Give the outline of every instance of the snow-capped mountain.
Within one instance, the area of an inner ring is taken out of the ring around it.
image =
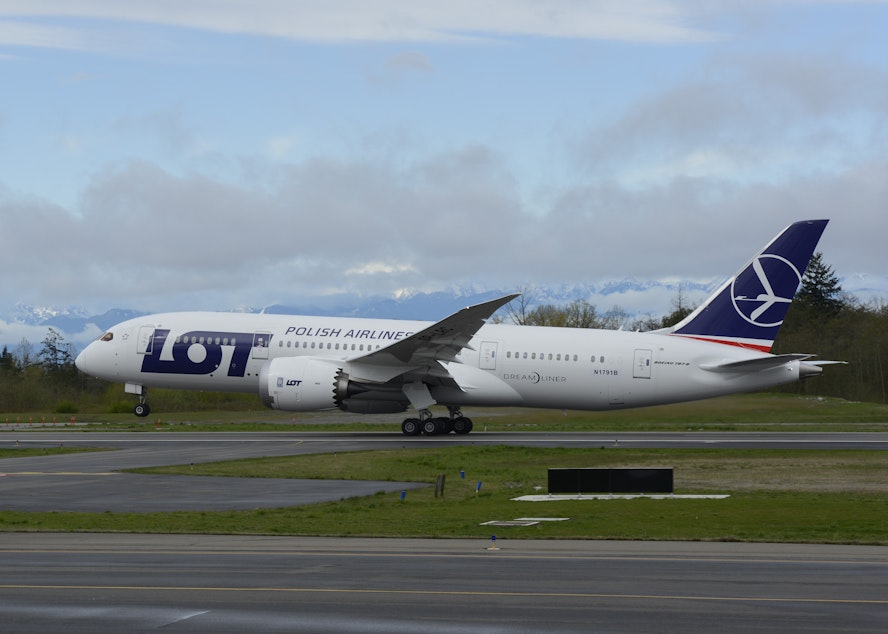
[[[607,281],[597,284],[538,286],[516,289],[487,290],[476,287],[456,287],[432,293],[415,292],[403,290],[391,296],[362,297],[351,295],[324,296],[259,308],[238,306],[217,308],[234,312],[263,312],[277,314],[304,314],[421,320],[435,321],[469,305],[485,301],[513,292],[524,292],[530,307],[545,304],[564,304],[577,300],[589,301],[601,314],[617,306],[631,318],[650,315],[657,317],[670,313],[680,295],[686,307],[701,303],[722,280],[648,280],[626,279]],[[0,345],[12,349],[25,338],[37,346],[50,327],[56,329],[78,350],[100,333],[117,323],[146,313],[124,308],[114,308],[98,314],[76,307],[41,307],[18,304],[5,314],[0,310]],[[888,298],[888,276],[852,275],[840,280],[845,292],[864,303],[884,301]]]

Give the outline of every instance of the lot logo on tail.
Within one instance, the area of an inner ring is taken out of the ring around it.
[[[733,279],[731,290],[732,302],[737,313],[747,322],[758,327],[773,327],[781,325],[788,305],[792,300],[802,278],[801,272],[790,261],[781,256],[773,254],[761,254],[745,269]]]

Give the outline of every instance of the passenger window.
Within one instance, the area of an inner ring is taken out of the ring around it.
[[[601,356],[599,360],[601,362],[599,363],[604,363],[605,359],[604,356]]]

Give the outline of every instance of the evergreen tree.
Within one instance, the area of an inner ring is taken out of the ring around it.
[[[818,314],[823,314],[832,316],[838,314],[846,305],[839,280],[832,267],[823,262],[822,253],[817,252],[810,260],[795,299],[802,306],[812,310]]]
[[[53,375],[63,373],[74,369],[73,350],[71,344],[65,341],[61,333],[53,328],[49,328],[47,334],[42,343],[42,347],[39,356],[41,362],[46,372]]]
[[[0,355],[0,375],[7,375],[7,376],[16,372],[18,368],[16,360],[13,354],[10,353],[8,348],[5,344]]]

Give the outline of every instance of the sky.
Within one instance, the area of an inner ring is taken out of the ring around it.
[[[832,219],[819,248],[840,276],[888,276],[888,4],[789,0],[642,1],[568,0],[324,0],[141,0],[0,0],[0,313],[18,303],[43,306],[78,306],[97,313],[116,307],[148,311],[260,307],[333,294],[390,295],[464,287],[510,291],[534,285],[589,284],[621,279],[724,279],[786,225],[804,218]],[[663,315],[670,306],[649,307]]]

